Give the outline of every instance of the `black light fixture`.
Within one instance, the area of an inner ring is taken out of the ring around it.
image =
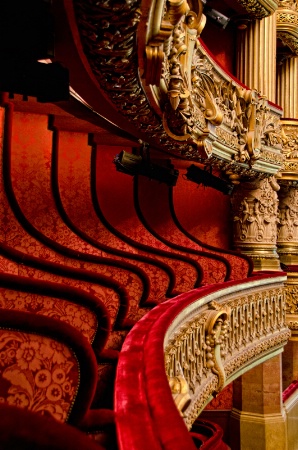
[[[179,171],[174,168],[174,166],[167,161],[167,165],[164,165],[165,160],[161,160],[159,164],[151,162],[147,153],[147,157],[136,155],[122,150],[114,159],[114,163],[116,167],[116,170],[127,174],[133,176],[138,175],[142,175],[155,180],[165,183],[169,186],[175,186],[176,184],[179,173]]]
[[[211,169],[209,172],[207,168],[202,169],[197,166],[193,164],[187,169],[186,178],[189,180],[195,182],[204,186],[213,188],[221,192],[226,195],[231,195],[233,191],[234,185],[229,183],[222,179],[211,174]]]
[[[230,18],[226,16],[222,13],[217,10],[212,8],[207,5],[206,6],[207,0],[203,0],[202,2],[204,6],[203,12],[210,20],[218,26],[223,29],[225,29],[230,20]]]

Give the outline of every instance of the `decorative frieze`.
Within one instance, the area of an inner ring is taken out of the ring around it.
[[[167,375],[171,386],[173,378],[181,375],[181,371],[189,389],[188,394],[191,400],[182,413],[186,424],[190,429],[193,422],[213,395],[215,395],[236,376],[238,371],[246,370],[249,365],[285,344],[290,335],[285,323],[285,293],[283,287],[279,286],[263,287],[259,286],[237,295],[227,296],[219,303],[212,301],[193,316],[176,326],[173,335],[168,337],[165,343],[165,363]]]

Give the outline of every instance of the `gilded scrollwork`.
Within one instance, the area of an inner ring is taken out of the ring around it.
[[[281,165],[282,161],[281,149],[282,145],[280,121],[280,111],[274,111],[268,101],[255,90],[247,89],[225,74],[214,63],[200,44],[198,38],[202,25],[204,14],[198,15],[186,7],[183,14],[170,14],[177,19],[170,22],[173,26],[172,39],[166,38],[160,47],[163,63],[160,73],[160,83],[151,87],[159,101],[158,107],[162,110],[164,128],[170,137],[181,142],[189,142],[197,144],[199,149],[203,149],[201,155],[202,159],[215,155],[217,143],[226,147],[230,160],[253,167],[258,159],[270,164]],[[146,73],[156,74],[151,68],[156,62],[147,58]],[[156,45],[156,40],[152,32],[146,48]],[[165,3],[164,19],[168,19]],[[160,16],[160,8],[158,8],[159,20],[163,22]],[[155,84],[153,78],[150,84]]]
[[[234,162],[230,169],[236,173],[251,171],[254,178],[262,178],[264,173],[276,173],[280,167],[280,140],[279,119],[281,112],[276,110],[254,90],[246,89],[224,72],[212,59],[198,40],[206,21],[201,1],[195,2],[184,0],[159,0],[142,8],[142,0],[133,0],[127,3],[120,3],[115,0],[73,0],[74,10],[83,49],[91,69],[99,84],[119,111],[145,135],[149,144],[180,157],[203,162],[212,158],[218,161],[223,160],[228,164]],[[246,1],[253,12],[263,7],[268,11],[276,6],[274,0]],[[142,33],[142,39],[137,39],[138,33]]]
[[[185,380],[185,386],[189,386],[189,394],[191,400],[183,410],[183,416],[186,424],[190,429],[193,422],[213,395],[217,394],[234,374],[272,349],[284,345],[291,333],[286,327],[285,310],[285,289],[281,286],[250,291],[245,294],[220,303],[212,302],[208,304],[208,309],[203,309],[192,318],[180,325],[180,329],[175,328],[175,333],[167,342],[165,348],[165,362],[166,372],[171,384],[175,384],[173,380],[179,376]],[[180,390],[180,384],[176,381],[177,387],[177,395]]]

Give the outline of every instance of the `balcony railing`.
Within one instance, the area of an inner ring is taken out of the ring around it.
[[[248,370],[281,352],[289,337],[290,333],[285,321],[285,296],[283,284],[287,277],[280,273],[273,275],[258,275],[244,282],[230,282],[214,286],[209,286],[183,294],[156,307],[137,323],[128,336],[121,351],[117,374],[115,394],[115,402],[119,448],[132,450],[140,448],[147,450],[163,449],[170,450],[195,449],[194,444],[188,431],[204,407],[223,387]]]

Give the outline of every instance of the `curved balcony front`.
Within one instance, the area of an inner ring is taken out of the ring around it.
[[[219,285],[206,287],[183,294],[155,308],[136,324],[127,337],[121,352],[117,372],[115,392],[115,403],[117,431],[120,450],[155,449],[169,449],[173,450],[194,449],[194,444],[188,431],[207,403],[226,385],[250,369],[280,353],[290,336],[290,332],[285,323],[285,296],[283,287],[286,277],[282,272],[274,275],[258,275],[244,282],[228,282]]]

